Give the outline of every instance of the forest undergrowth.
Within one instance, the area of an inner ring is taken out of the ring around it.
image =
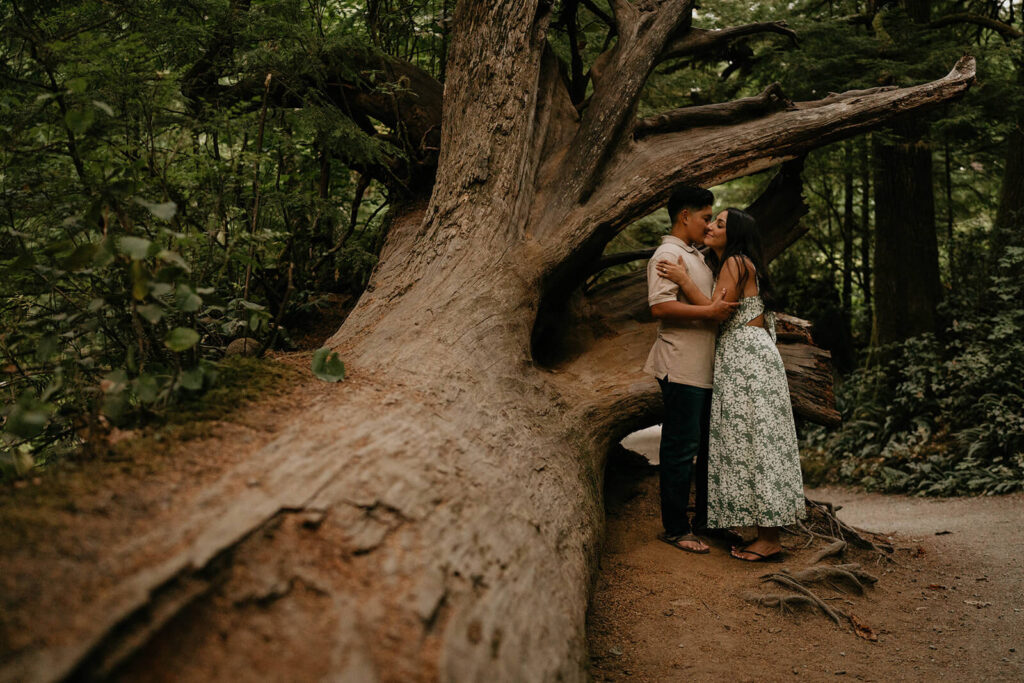
[[[812,486],[827,483],[857,484],[872,490],[941,496],[1009,493],[1024,488],[1024,336],[1024,249],[1018,236],[993,266],[988,282],[974,293],[948,297],[940,312],[948,324],[942,335],[926,335],[874,350],[864,366],[837,382],[837,403],[843,415],[843,426],[831,431],[813,425],[804,430],[803,457],[806,479]]]

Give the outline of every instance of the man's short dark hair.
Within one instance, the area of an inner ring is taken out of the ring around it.
[[[684,209],[697,210],[713,205],[714,200],[714,194],[709,190],[702,188],[690,186],[681,186],[674,191],[670,197],[667,205],[670,221],[674,222],[679,212]]]

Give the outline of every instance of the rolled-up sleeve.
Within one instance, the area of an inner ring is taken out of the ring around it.
[[[679,286],[674,282],[658,274],[656,264],[662,260],[671,260],[671,253],[659,248],[649,261],[647,267],[648,301],[648,305],[653,306],[657,304],[678,300]]]

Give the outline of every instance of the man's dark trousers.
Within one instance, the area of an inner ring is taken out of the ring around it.
[[[691,526],[687,516],[691,480],[696,477],[696,501],[693,528],[703,530],[707,523],[708,460],[708,438],[711,390],[667,381],[659,378],[665,411],[660,444],[660,496],[662,520],[666,534],[671,537],[691,533]]]

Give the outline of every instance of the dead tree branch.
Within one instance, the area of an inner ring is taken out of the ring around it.
[[[932,29],[950,25],[969,24],[976,25],[996,32],[1006,41],[1024,38],[1024,33],[1010,25],[992,18],[972,13],[957,13],[938,18],[929,24]]]
[[[797,35],[794,30],[788,28],[785,21],[755,23],[722,29],[692,29],[669,43],[659,58],[659,62],[671,59],[690,56],[701,56],[718,51],[728,46],[732,41],[742,37],[763,33],[773,33],[788,36],[795,45],[797,41]]]
[[[680,108],[638,120],[634,127],[634,135],[639,138],[654,133],[675,131],[704,126],[726,125],[753,118],[792,107],[794,103],[786,97],[778,83],[773,83],[758,95],[727,102]]]

